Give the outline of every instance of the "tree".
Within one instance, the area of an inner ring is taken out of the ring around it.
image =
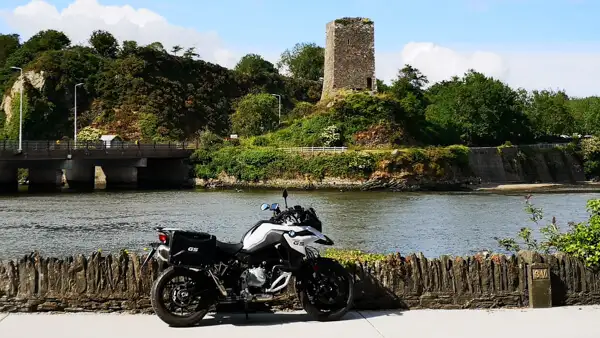
[[[253,136],[258,135],[273,130],[277,127],[278,121],[277,100],[274,96],[264,93],[259,94],[249,94],[243,97],[238,103],[236,111],[231,117],[232,128],[233,132],[243,136]]]
[[[283,52],[277,66],[280,70],[286,67],[294,78],[302,78],[317,81],[324,76],[324,48],[316,45],[315,43],[298,43],[290,50],[288,49]]]
[[[0,34],[0,67],[4,66],[8,57],[16,51],[20,47],[19,34]]]
[[[201,56],[195,52],[195,47],[190,47],[184,52],[183,57],[187,59],[191,59],[196,58]]]
[[[385,93],[389,91],[390,90],[390,86],[384,83],[381,79],[377,79],[376,81],[377,87],[377,91],[381,93]]]
[[[236,65],[234,69],[238,73],[251,76],[253,75],[266,74],[273,74],[278,72],[274,65],[270,62],[263,59],[260,55],[254,54],[248,54],[243,56],[240,60]]]
[[[555,135],[565,134],[569,135],[575,132],[575,121],[573,116],[569,110],[568,102],[569,98],[564,91],[555,92],[551,90],[534,90],[525,102],[525,112],[532,124],[536,136]]]
[[[184,48],[179,45],[176,45],[172,47],[171,52],[175,55],[176,55]]]
[[[78,133],[77,136],[79,142],[95,142],[100,141],[101,136],[103,135],[103,131],[89,126],[82,128]]]
[[[567,102],[569,113],[573,117],[575,132],[583,134],[589,134],[600,135],[600,97],[596,96],[590,96],[592,97],[580,98],[572,98]]]
[[[464,143],[475,146],[492,146],[499,145],[507,141],[517,143],[531,138],[531,131],[530,124],[523,112],[523,105],[519,98],[519,94],[500,81],[486,76],[471,69],[462,78],[454,77],[450,80],[437,83],[428,90],[428,96],[431,102],[426,111],[427,119],[444,129],[444,141],[452,143]]]
[[[429,83],[429,81],[426,76],[422,74],[419,70],[407,64],[401,69],[399,71],[396,79],[392,81],[392,85],[389,87],[389,91],[394,97],[400,101],[407,113],[416,118],[420,119],[424,118],[426,107],[428,106],[429,102],[426,96],[424,87]]]
[[[95,30],[92,34],[89,40],[90,45],[94,48],[97,53],[102,56],[112,58],[116,57],[119,47],[118,41],[116,39],[112,34],[106,31],[100,30]]]

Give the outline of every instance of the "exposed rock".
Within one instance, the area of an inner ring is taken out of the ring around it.
[[[11,88],[4,96],[0,105],[0,109],[4,111],[6,115],[6,122],[10,121],[12,114],[12,100],[20,91],[23,85],[23,78],[19,77],[15,82]],[[23,77],[36,89],[41,90],[45,83],[45,76],[43,71],[39,72],[27,71],[23,73]]]

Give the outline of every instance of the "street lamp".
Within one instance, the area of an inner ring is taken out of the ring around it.
[[[83,83],[79,83],[75,85],[74,90],[74,145],[76,148],[77,144],[77,87],[83,85]]]
[[[19,132],[19,142],[18,151],[21,152],[22,150],[22,134],[23,114],[23,93],[24,83],[23,72],[22,68],[18,67],[11,67],[11,69],[18,70],[20,71],[20,75],[23,82],[21,85],[20,92],[20,103]]]
[[[278,108],[279,120],[279,124],[281,124],[281,95],[277,94],[270,94],[277,97],[278,97]]]

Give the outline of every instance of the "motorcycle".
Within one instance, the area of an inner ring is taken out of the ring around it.
[[[261,210],[273,212],[271,219],[259,221],[246,232],[239,243],[226,243],[217,240],[215,236],[204,232],[186,231],[174,228],[157,227],[159,243],[151,243],[152,250],[143,263],[142,269],[155,254],[166,267],[153,282],[150,295],[152,307],[159,318],[170,326],[185,327],[198,324],[214,305],[235,303],[243,304],[248,319],[248,304],[254,302],[270,302],[286,297],[290,286],[295,286],[295,295],[306,312],[318,321],[332,321],[341,319],[351,308],[353,301],[354,282],[348,272],[338,261],[320,256],[318,250],[310,244],[330,246],[335,243],[322,232],[322,224],[313,208],[306,209],[299,205],[288,208],[287,203],[288,192],[284,189],[283,196],[285,207],[282,211],[278,203],[261,205]]]

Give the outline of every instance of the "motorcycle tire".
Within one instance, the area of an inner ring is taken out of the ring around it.
[[[348,271],[340,264],[335,260],[324,258],[320,258],[318,263],[319,267],[324,267],[335,270],[336,273],[344,277],[348,288],[344,306],[332,312],[324,312],[316,305],[311,303],[307,292],[305,288],[302,288],[298,293],[299,300],[304,310],[312,317],[316,320],[324,322],[329,321],[335,321],[339,320],[346,315],[353,306],[354,296],[354,283],[352,278]]]
[[[209,312],[210,306],[204,306],[198,309],[190,315],[184,317],[175,315],[168,310],[163,301],[162,297],[164,290],[166,284],[172,279],[179,276],[189,277],[193,279],[198,277],[195,272],[185,269],[178,269],[172,266],[170,266],[159,275],[153,284],[151,290],[151,304],[157,316],[171,327],[188,327],[197,325],[206,315]]]

